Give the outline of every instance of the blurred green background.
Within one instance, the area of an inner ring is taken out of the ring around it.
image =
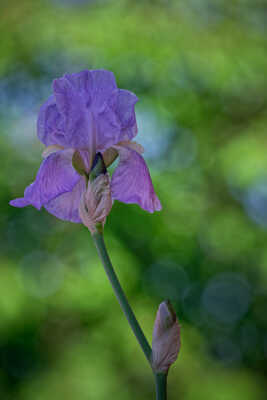
[[[119,87],[134,91],[140,100],[137,106],[138,141],[143,145],[155,187],[163,206],[162,212],[151,215],[134,205],[115,203],[106,225],[106,242],[117,272],[147,336],[151,338],[157,306],[165,297],[171,300],[181,321],[182,345],[179,359],[169,373],[169,400],[266,400],[267,348],[267,93],[267,2],[262,0],[117,0],[45,0],[0,0],[0,150],[1,158],[0,181],[0,230],[0,398],[6,400],[43,400],[58,399],[101,400],[113,397],[119,400],[154,399],[153,376],[120,310],[97,256],[88,231],[82,226],[61,221],[43,211],[39,212],[33,208],[15,209],[7,204],[11,198],[20,197],[37,172],[43,147],[36,138],[36,121],[39,108],[51,92],[51,81],[66,72],[71,73],[85,69],[106,68],[115,73]]]

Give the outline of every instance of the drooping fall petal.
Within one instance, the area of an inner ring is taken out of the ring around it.
[[[112,198],[127,203],[136,203],[145,210],[152,213],[152,212],[161,210],[161,204],[154,190],[148,168],[142,156],[134,150],[128,147],[118,146],[113,147],[118,151],[120,159],[119,163],[112,176],[111,184]]]
[[[44,205],[61,194],[71,191],[80,179],[80,175],[76,172],[72,166],[72,162],[73,150],[68,149],[58,151],[51,154],[46,158],[42,162],[34,182],[27,187],[24,193],[24,197],[16,199],[11,201],[10,204],[16,207],[23,207],[28,205],[32,205],[39,210]]]
[[[51,214],[62,220],[70,221],[76,223],[80,223],[82,222],[79,215],[79,207],[82,195],[86,189],[85,179],[81,178],[71,191],[64,193],[53,199],[51,201],[44,205],[45,209]]]

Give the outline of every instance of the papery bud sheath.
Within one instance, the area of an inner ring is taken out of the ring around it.
[[[92,234],[97,232],[97,226],[104,226],[106,218],[110,211],[112,207],[112,201],[110,187],[110,179],[108,173],[101,174],[94,180],[88,182],[87,190],[82,194],[79,210],[80,217],[84,225],[88,227],[88,228]]]
[[[160,304],[158,309],[154,326],[153,336],[152,343],[152,359],[151,361],[153,370],[157,373],[167,373],[171,364],[173,364],[177,358],[179,352],[180,346],[180,329],[176,315],[174,310],[171,305],[169,301],[165,301]]]

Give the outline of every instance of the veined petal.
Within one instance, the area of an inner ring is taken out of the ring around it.
[[[66,150],[62,150],[51,154],[45,159],[42,162],[36,177],[35,181],[26,188],[23,198],[16,199],[11,201],[10,204],[16,207],[23,207],[28,205],[32,205],[36,208],[40,210],[42,206],[61,194],[72,190],[81,177],[79,175],[72,166],[72,162],[73,150],[68,149]]]
[[[138,99],[134,94],[125,90],[117,89],[112,92],[102,111],[98,111],[98,117],[96,118],[98,135],[97,140],[97,150],[102,151],[121,141],[127,141],[132,139],[137,133],[137,127],[134,107]]]
[[[119,89],[117,87],[114,75],[111,71],[101,70],[92,70],[90,71],[83,71],[73,74],[67,74],[53,82],[53,87],[54,95],[49,98],[40,108],[37,125],[39,138],[46,146],[55,145],[63,146],[65,148],[85,149],[86,148],[94,154],[99,151],[103,151],[121,141],[130,140],[137,134],[137,127],[134,106],[138,99],[134,94],[128,91]]]
[[[66,77],[65,77],[54,80],[53,85],[54,93],[56,101],[56,105],[62,120],[61,126],[62,130],[60,133],[62,136],[61,144],[66,147],[70,147],[78,149],[88,147],[90,143],[90,137],[93,126],[93,121],[90,120],[90,113],[88,113],[86,103],[87,100],[83,92],[79,92]]]
[[[64,193],[53,199],[44,206],[47,211],[58,218],[62,220],[70,221],[76,223],[80,223],[82,222],[79,215],[79,207],[82,195],[86,191],[86,186],[84,178],[80,177],[79,181],[77,182],[72,191]]]
[[[69,74],[65,74],[64,77],[71,83],[75,90],[81,94],[86,101],[86,106],[98,111],[102,108],[111,95],[113,91],[117,88],[116,82],[114,74],[110,71],[104,70],[85,70],[78,73]]]
[[[111,97],[109,104],[114,110],[120,122],[122,129],[123,133],[125,134],[125,138],[120,139],[122,140],[130,140],[137,134],[137,130],[135,114],[134,107],[138,100],[137,96],[131,92],[123,89],[118,89],[115,95]]]
[[[145,210],[152,213],[152,212],[161,210],[161,204],[154,190],[148,168],[142,156],[134,150],[127,147],[118,146],[114,146],[119,153],[120,159],[119,164],[113,174],[111,182],[111,190],[113,199],[121,201],[125,203],[136,203]]]
[[[65,139],[62,133],[63,129],[63,120],[57,108],[56,102],[54,96],[50,96],[48,100],[41,106],[38,117],[37,124],[37,131],[38,137],[41,142],[47,146],[56,145],[61,145],[59,146],[65,145]]]
[[[84,92],[84,96],[88,99],[86,100],[90,100],[89,93],[89,72],[88,70],[84,70],[78,73],[66,74],[63,77],[70,81],[73,86],[74,86],[76,90],[80,92]]]
[[[103,106],[112,93],[117,87],[115,78],[114,74],[110,71],[99,69],[101,70],[90,70],[89,73],[88,92],[89,90],[91,100],[91,104],[94,109],[100,111]]]
[[[53,83],[54,95],[50,96],[48,100],[41,106],[37,122],[38,138],[47,146],[54,145],[58,145],[66,147],[81,148],[88,147],[91,125],[87,111],[87,106],[91,100],[90,94],[88,90],[88,77],[89,71],[83,71],[77,74],[64,75],[62,78],[56,79]]]

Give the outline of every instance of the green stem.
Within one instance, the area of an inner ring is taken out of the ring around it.
[[[107,252],[102,233],[99,232],[92,234],[93,239],[97,249],[98,253],[103,265],[110,282],[112,286],[118,301],[130,325],[132,330],[138,341],[150,365],[151,362],[151,348],[131,308],[124,293],[122,288],[111,263],[109,256]],[[165,397],[160,397],[156,399],[165,399]]]
[[[155,373],[156,394],[156,400],[166,400],[167,398],[167,374],[159,373]]]

